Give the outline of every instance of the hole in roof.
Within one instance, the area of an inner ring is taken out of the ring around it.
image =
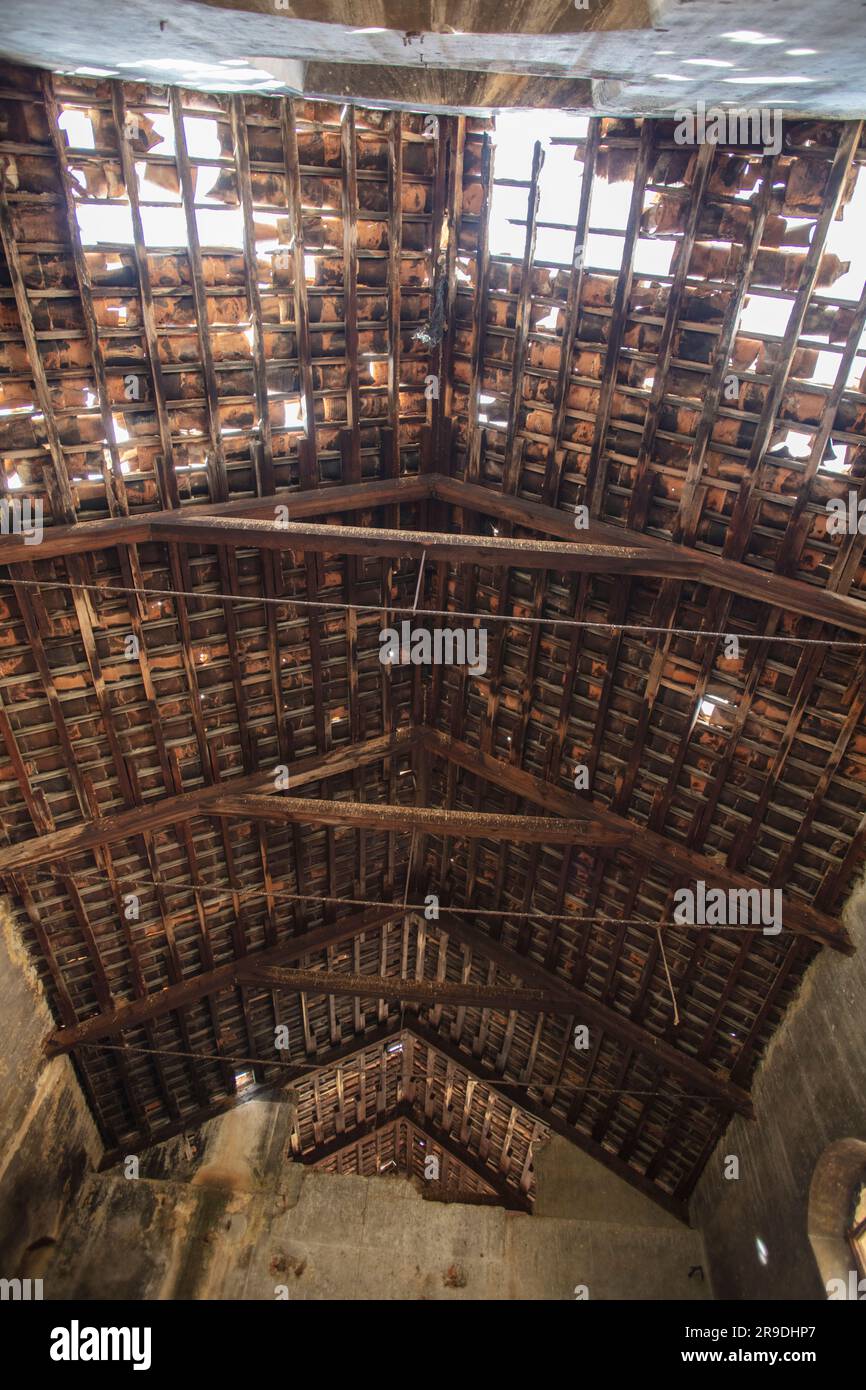
[[[731,703],[727,698],[715,695],[703,697],[700,701],[697,713],[697,722],[710,723],[716,714],[719,706],[726,706]]]
[[[676,250],[676,242],[670,239],[666,240],[653,238],[638,238],[635,249],[634,260],[634,272],[638,275],[669,275],[671,268],[671,263]]]
[[[593,181],[592,192],[590,200],[590,213],[589,224],[590,228],[602,228],[625,231],[627,227],[633,188],[630,180],[611,182],[606,178],[596,176]]]
[[[210,247],[214,248],[221,247],[241,250],[244,246],[244,231],[243,214],[240,208],[215,209],[209,208],[197,208],[195,213],[199,239],[203,248]]]
[[[827,453],[819,465],[819,471],[832,474],[847,474],[851,472],[852,464],[848,459],[850,445],[839,442],[831,438],[828,444]]]
[[[188,247],[186,219],[181,207],[141,207],[141,214],[145,243],[147,247]]]
[[[138,180],[138,188],[139,198],[143,201],[171,205],[180,205],[182,201],[179,185],[175,188],[156,181],[159,166],[142,161],[136,161],[135,167]]]
[[[829,386],[834,384],[840,366],[841,354],[829,350],[817,352],[815,363],[811,370],[802,371],[795,374],[803,379],[819,384]]]
[[[305,431],[305,424],[302,404],[300,397],[289,399],[284,402],[284,424],[287,429],[300,432]]]
[[[738,327],[738,332],[765,334],[772,336],[783,336],[789,320],[793,301],[757,294],[750,294],[742,310]]]
[[[83,112],[74,108],[67,108],[62,111],[58,119],[59,128],[66,133],[69,146],[80,149],[95,149],[95,142],[92,122]]]
[[[494,155],[494,180],[517,180],[528,186],[517,187],[499,182],[494,183],[490,212],[490,254],[518,260],[523,256],[534,145],[540,139],[544,148],[544,161],[539,177],[539,194],[535,259],[561,265],[570,265],[573,257],[574,235],[579,200],[582,164],[575,160],[575,144],[552,144],[557,138],[572,141],[585,139],[589,118],[562,111],[533,111],[531,121],[526,112],[516,111],[497,114],[493,135]]]
[[[223,153],[219,137],[217,120],[213,118],[183,116],[183,122],[188,154],[191,158],[212,159],[221,157]]]
[[[818,295],[858,299],[866,281],[866,238],[862,232],[866,223],[866,182],[862,166],[857,169],[857,177],[851,201],[845,208],[843,218],[831,221],[825,245],[824,256],[825,264],[827,255],[838,257],[840,262],[848,264],[848,268],[829,286],[819,287]]]
[[[110,245],[114,244],[132,245],[134,241],[131,212],[129,204],[99,205],[76,203],[76,217],[81,235],[82,243],[86,246]]]
[[[585,262],[591,268],[619,271],[621,266],[624,247],[624,242],[622,238],[595,233],[590,233],[587,238]]]
[[[812,436],[801,431],[789,429],[778,443],[769,452],[773,454],[782,454],[797,460],[806,460],[810,455],[812,447]]]

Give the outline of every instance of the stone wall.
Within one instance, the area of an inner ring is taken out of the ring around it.
[[[39,1277],[71,1203],[86,1174],[99,1162],[103,1148],[68,1057],[45,1060],[42,1043],[54,1026],[38,980],[10,920],[5,900],[0,899],[0,1081],[4,1101],[0,1107],[0,1278]]]
[[[576,1286],[586,1286],[589,1298],[708,1298],[700,1237],[594,1164],[591,1188],[581,1184],[582,1165],[573,1166],[573,1147],[557,1139],[540,1161],[539,1204],[557,1215],[525,1215],[500,1208],[425,1200],[422,1183],[395,1176],[364,1178],[320,1173],[283,1158],[292,1114],[288,1102],[249,1100],[186,1139],[173,1140],[142,1156],[137,1180],[117,1170],[89,1177],[45,1279],[45,1298],[402,1299],[574,1299]],[[577,1216],[566,1215],[570,1182]]]
[[[712,1157],[699,1183],[692,1204],[692,1220],[703,1232],[716,1297],[742,1299],[819,1299],[827,1296],[810,1235],[810,1189],[817,1165],[829,1148],[845,1140],[866,1141],[866,887],[861,887],[843,914],[856,950],[850,958],[826,948],[807,974],[801,993],[773,1040],[753,1086],[756,1120],[734,1119]],[[725,1155],[739,1157],[739,1178],[724,1179]],[[759,1256],[757,1240],[767,1248],[766,1265]]]

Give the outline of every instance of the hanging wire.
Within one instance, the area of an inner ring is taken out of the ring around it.
[[[154,1048],[131,1044],[114,1044],[99,1042],[88,1042],[75,1045],[77,1050],[89,1049],[122,1053],[135,1053],[158,1056],[260,1067],[275,1067],[292,1072],[300,1077],[319,1071],[330,1064],[311,1059],[305,1064],[279,1061],[271,1058],[236,1057],[223,1053],[192,1052],[178,1049]],[[477,1085],[484,1090],[496,1092],[498,1086],[506,1085],[511,1089],[524,1088],[557,1093],[559,1084],[550,1085],[539,1080],[519,1081],[477,1078]],[[577,1086],[580,1094],[659,1096],[665,1093],[657,1088],[629,1089],[600,1086]],[[442,1084],[441,1078],[423,1073],[413,1074],[408,1079],[409,1083]],[[694,1100],[716,1100],[716,1096],[699,1094],[690,1090],[687,1095]],[[426,1038],[418,1040],[436,1052],[435,1039],[429,1042]],[[401,1040],[396,1033],[394,1038],[384,1039],[382,1045],[384,1050],[389,1042]],[[362,1039],[355,1052],[360,1053],[366,1050]],[[473,1059],[467,1054],[467,1065]]]
[[[216,897],[257,898],[383,909],[401,906],[408,912],[425,913],[429,906],[427,902],[409,903],[405,897],[402,905],[375,899],[271,891],[262,887],[225,887],[194,880],[157,878],[135,879],[122,873],[114,873],[119,884],[127,883],[137,889],[144,887],[171,888],[196,894],[212,892]],[[534,909],[496,909],[484,907],[472,908],[441,903],[440,911],[451,915],[502,918],[534,919],[553,922],[653,929],[663,926],[678,930],[695,930],[712,932],[737,930],[748,931],[760,930],[758,926],[688,923],[670,919],[655,923],[644,919],[578,915],[566,912],[550,912]],[[105,883],[106,874],[95,872],[74,873],[76,884],[82,882]],[[33,882],[33,890],[57,886],[53,879]],[[439,930],[447,933],[447,925],[436,919],[429,919]],[[370,930],[375,929],[377,923],[371,923]]]
[[[137,586],[102,585],[54,580],[46,581],[17,578],[0,580],[0,585],[33,587],[38,589],[85,590],[104,596],[112,594],[142,596],[162,599],[179,598],[256,606],[265,605],[376,614],[391,613],[410,616],[454,618],[474,622],[490,622],[584,629],[595,631],[692,637],[697,639],[718,638],[733,638],[738,641],[866,650],[866,640],[829,639],[755,633],[736,633],[729,630],[713,630],[574,619],[565,617],[537,617],[486,612],[395,606],[391,603],[363,604],[336,601],[299,599],[295,597],[247,596],[208,590],[204,592],[173,589],[153,589]]]

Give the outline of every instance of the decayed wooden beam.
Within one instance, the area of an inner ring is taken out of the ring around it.
[[[361,479],[361,451],[360,428],[361,409],[359,363],[358,300],[358,248],[357,215],[358,200],[357,153],[354,106],[348,102],[342,109],[340,124],[341,148],[341,211],[343,242],[343,315],[345,327],[345,353],[348,389],[346,394],[347,426],[350,432],[353,475],[353,482]]]
[[[762,462],[770,445],[790,372],[813,292],[817,284],[829,229],[839,208],[863,127],[862,121],[851,121],[840,126],[840,139],[824,190],[821,208],[802,267],[797,290],[779,350],[770,385],[764,396],[759,421],[754,433],[739,490],[735,499],[726,533],[724,552],[726,557],[740,559],[747,547],[758,506],[757,494]]]
[[[263,548],[360,555],[420,557],[426,550],[432,561],[548,569],[564,572],[615,573],[692,580],[866,635],[866,605],[862,600],[720,556],[648,538],[642,534],[594,521],[586,531],[576,531],[568,512],[437,474],[424,477],[379,480],[307,493],[279,493],[295,520],[279,525],[273,520],[275,499],[254,498],[218,506],[202,506],[141,518],[121,517],[46,530],[37,551],[18,535],[0,536],[0,566],[158,539],[180,543],[259,546]],[[561,539],[541,542],[490,536],[455,535],[374,528],[301,524],[301,518],[428,498],[443,501]]]
[[[0,849],[0,873],[20,870],[92,849],[96,846],[136,836],[166,825],[177,824],[197,817],[218,815],[220,799],[230,794],[263,793],[276,790],[274,772],[272,768],[227,782],[209,785],[176,796],[155,798],[128,812],[71,826]],[[381,736],[357,745],[341,747],[326,754],[298,760],[289,765],[289,786],[300,787],[410,749],[418,736],[414,731],[393,736]]]
[[[359,484],[337,485],[302,493],[285,491],[270,498],[255,496],[222,503],[197,504],[178,514],[178,521],[190,514],[200,517],[255,518],[273,522],[277,505],[286,505],[293,520],[374,508],[381,505],[408,503],[429,499],[432,495],[430,481],[417,476],[369,480]],[[145,542],[154,539],[151,526],[160,514],[150,513],[46,528],[37,552],[19,534],[0,535],[0,565],[24,563]],[[226,536],[225,544],[242,543],[243,538]]]
[[[697,236],[698,225],[715,153],[715,145],[706,141],[698,151],[691,179],[688,220],[676,250],[677,262],[674,278],[668,292],[663,326],[658,346],[658,357],[637,458],[634,467],[633,483],[628,510],[628,523],[636,529],[643,530],[652,484],[651,463],[661,419],[673,354],[673,349],[690,261]]]
[[[368,998],[408,1000],[430,1007],[442,1004],[462,1004],[472,1007],[566,1014],[573,1012],[573,1003],[563,998],[554,980],[552,989],[516,988],[505,985],[443,982],[391,976],[356,974],[315,969],[297,970],[262,963],[248,957],[239,970],[239,979],[288,990]]]
[[[453,761],[473,774],[554,812],[570,816],[585,806],[590,815],[612,830],[628,833],[627,851],[680,876],[682,887],[701,880],[715,887],[751,890],[769,887],[728,868],[724,862],[699,853],[656,832],[612,812],[609,808],[567,792],[521,769],[484,754],[434,729],[424,729],[422,736],[423,744],[434,754]],[[786,895],[784,902],[784,929],[807,936],[847,953],[853,950],[847,932],[839,922],[797,897]]]
[[[225,453],[222,438],[220,419],[219,394],[211,336],[209,327],[208,304],[195,204],[195,182],[189,159],[180,92],[176,86],[169,89],[170,110],[172,115],[176,156],[189,249],[188,256],[194,300],[197,332],[199,340],[207,414],[208,433],[213,457],[217,501],[227,501],[229,492]]]
[[[592,520],[589,529],[575,532],[573,518],[566,512],[523,498],[510,498],[493,490],[439,475],[429,475],[434,497],[474,511],[481,511],[529,529],[571,540],[576,535],[602,547],[642,548],[643,558],[623,554],[624,567],[618,573],[651,574],[660,577],[690,579],[733,593],[861,633],[866,633],[866,605],[861,600],[720,556],[649,538],[640,533]]]
[[[439,928],[455,941],[468,946],[476,953],[494,961],[503,971],[524,982],[527,987],[549,993],[552,987],[557,993],[557,1007],[546,1006],[550,1012],[569,1013],[649,1057],[656,1064],[678,1078],[703,1098],[711,1099],[748,1117],[753,1117],[753,1107],[748,1093],[732,1083],[727,1077],[712,1070],[635,1023],[626,1015],[605,1005],[576,987],[502,944],[469,922],[444,909],[440,914]]]
[[[562,571],[585,570],[596,573],[648,573],[687,577],[696,574],[695,559],[624,542],[621,535],[612,546],[582,539],[566,542],[547,540],[513,540],[507,537],[449,534],[386,528],[352,527],[290,521],[279,525],[271,521],[200,515],[198,508],[177,519],[171,514],[154,516],[151,521],[152,538],[200,544],[246,544],[272,549],[371,556],[411,556],[419,559],[426,553],[431,563],[449,560],[453,562]]]
[[[47,121],[63,190],[67,225],[77,286],[92,364],[93,374],[104,437],[104,448],[101,467],[106,491],[106,499],[111,515],[128,514],[129,506],[114,429],[104,356],[94,304],[91,281],[77,216],[76,191],[80,193],[80,187],[71,175],[65,134],[59,125],[60,113],[56,97],[53,74],[45,72],[40,79]],[[130,552],[130,560],[134,570],[138,569],[137,554],[133,548]],[[106,450],[111,464],[110,472],[105,463]]]
[[[280,101],[281,133],[286,169],[285,180],[287,205],[289,209],[290,243],[293,259],[293,272],[297,343],[307,440],[307,449],[301,450],[302,486],[313,487],[315,483],[312,466],[316,458],[316,430],[312,339],[311,335],[303,234],[302,195],[294,103],[292,99],[284,97]]]
[[[626,845],[632,841],[634,828],[613,830],[590,819],[583,820],[467,812],[368,802],[328,801],[303,798],[232,793],[224,783],[222,796],[208,805],[208,814],[251,819],[260,818],[315,825],[361,827],[377,830],[417,831],[431,834],[548,843],[582,843],[588,845]],[[9,867],[0,858],[0,873]]]
[[[517,490],[521,457],[520,451],[516,450],[518,427],[524,402],[523,391],[523,375],[526,364],[530,318],[532,268],[535,251],[540,188],[539,182],[544,160],[544,151],[541,141],[535,141],[528,194],[527,217],[520,277],[520,285],[515,313],[515,323],[511,367],[512,384],[510,395],[503,461],[502,488],[505,493],[514,494]]]
[[[730,295],[718,336],[715,343],[711,370],[705,382],[701,412],[690,450],[680,504],[671,526],[674,539],[694,543],[701,514],[701,481],[703,466],[722,396],[722,392],[740,320],[762,241],[769,211],[778,162],[777,157],[766,155],[761,165],[761,187],[753,206],[748,244],[743,245],[736,284]]]
[[[106,1009],[88,1019],[67,1025],[50,1034],[43,1045],[47,1054],[52,1055],[134,1028],[176,1010],[182,1010],[200,999],[237,986],[241,981],[241,973],[278,964],[282,965],[301,960],[309,954],[368,932],[375,932],[388,923],[403,916],[402,906],[385,906],[342,918],[258,952],[196,975],[130,1002]]]
[[[267,376],[267,366],[264,337],[264,326],[258,268],[245,99],[238,93],[231,100],[230,109],[234,159],[236,165],[243,223],[244,265],[246,287],[251,316],[253,372],[259,434],[261,442],[261,491],[268,496],[274,493],[274,465]]]

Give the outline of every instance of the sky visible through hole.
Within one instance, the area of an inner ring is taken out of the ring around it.
[[[575,157],[575,145],[552,145],[553,138],[584,139],[588,130],[589,118],[562,111],[505,112],[496,116],[494,135],[494,180],[530,181],[534,142],[540,139],[546,153],[539,181],[538,224],[557,223],[573,228],[577,220],[584,164]],[[611,183],[597,174],[593,182],[584,264],[590,271],[616,274],[620,272],[633,183],[629,179]],[[851,265],[831,287],[816,290],[813,301],[858,300],[866,281],[866,177],[861,166],[852,197],[840,219],[832,221],[824,251]],[[495,182],[490,213],[490,249],[492,256],[523,259],[529,190]],[[781,339],[789,321],[794,297],[755,292],[746,297],[738,332]],[[634,276],[644,279],[670,275],[677,235],[638,236],[634,259]],[[538,225],[534,261],[566,267],[572,265],[575,232]],[[835,383],[843,345],[831,345],[826,334],[802,336],[802,344],[817,351],[817,361],[805,380],[828,387]],[[811,434],[791,430],[781,444],[794,459],[809,458]],[[858,390],[866,365],[866,329],[845,384],[848,390]],[[831,441],[833,452],[821,464],[822,471],[846,472],[847,445]],[[786,218],[788,231],[814,225],[814,219]],[[647,191],[643,209],[649,208],[659,195]],[[482,406],[493,403],[494,397],[482,397]],[[556,331],[554,315],[546,327]]]
[[[529,181],[535,140],[542,140],[545,156],[540,178],[535,262],[566,267],[571,265],[583,170],[573,144],[556,145],[554,138],[583,139],[588,131],[589,119],[567,111],[500,112],[493,132],[495,181],[490,216],[490,249],[492,256],[523,259],[529,187],[512,187],[499,180]],[[215,119],[207,117],[184,116],[184,127],[190,159],[215,162],[196,165],[196,222],[202,250],[244,250],[242,208],[227,205],[211,193],[223,171],[218,162],[222,153]],[[612,183],[596,174],[593,184],[584,262],[591,271],[618,274],[621,269],[632,184],[628,179]],[[866,280],[866,180],[861,167],[852,198],[841,219],[832,221],[825,250],[851,266],[831,287],[815,292],[815,300],[858,299]],[[145,158],[136,158],[142,221],[147,249],[185,249],[189,242],[180,194],[150,181]],[[88,202],[82,176],[72,171],[83,188],[76,209],[84,247],[133,246],[132,220],[128,201]],[[749,294],[738,323],[740,333],[783,337],[794,298],[756,292]],[[634,274],[643,279],[670,275],[677,239],[675,235],[639,236],[635,245]],[[826,334],[802,340],[817,351],[817,360],[806,380],[829,387],[835,382],[842,345],[830,345]],[[93,126],[86,112],[69,107],[59,120],[72,150],[86,151],[95,149]],[[173,122],[169,112],[146,113],[161,139],[148,153],[172,157],[176,155]],[[810,434],[791,430],[782,445],[794,458],[808,457]],[[866,331],[846,382],[848,389],[858,389],[866,361]],[[835,455],[823,460],[822,469],[833,472],[845,471],[846,445],[835,444]],[[277,250],[279,241],[258,235],[256,251],[262,258]],[[558,331],[557,312],[553,309],[541,331]],[[315,279],[315,257],[305,257],[306,279]],[[807,219],[788,218],[789,231],[810,224]],[[659,195],[647,192],[643,208],[649,208]]]

